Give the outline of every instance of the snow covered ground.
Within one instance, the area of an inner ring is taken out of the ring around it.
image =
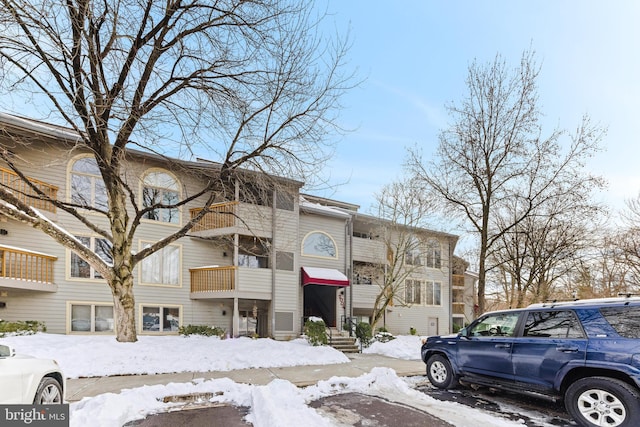
[[[310,427],[341,426],[334,421],[321,417],[308,403],[323,397],[340,393],[358,392],[410,405],[439,417],[456,426],[522,426],[521,423],[506,420],[485,412],[456,403],[438,401],[414,389],[423,377],[401,378],[391,369],[380,367],[357,378],[335,377],[304,388],[299,388],[287,381],[278,379],[264,386],[238,384],[227,378],[208,380],[200,379],[185,383],[148,386],[124,390],[120,394],[108,393],[70,404],[71,426],[91,426],[119,427],[129,421],[142,418],[147,414],[169,410],[173,404],[161,402],[164,396],[210,392],[215,396],[212,400],[251,408],[247,420],[257,427]],[[20,353],[57,360],[68,378],[96,376],[182,372],[225,371],[237,369],[343,363],[351,363],[344,354],[329,347],[313,347],[301,339],[286,342],[263,339],[240,338],[223,340],[216,338],[196,336],[140,336],[137,343],[118,343],[113,336],[77,336],[40,333],[35,335],[0,338],[0,343],[11,345]],[[376,353],[404,359],[419,359],[420,336],[401,336],[387,343],[375,343],[364,353]]]

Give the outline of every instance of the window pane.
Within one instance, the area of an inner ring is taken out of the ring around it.
[[[145,176],[144,181],[145,186],[151,187],[162,188],[172,190],[177,190],[178,188],[177,184],[174,178],[170,175],[166,173],[162,172],[150,172]]]
[[[143,197],[143,206],[146,208],[161,204],[162,205],[174,205],[178,203],[180,197],[176,180],[167,173],[159,172],[151,172],[145,176],[144,180]],[[155,208],[145,214],[144,218],[147,219],[171,223],[179,223],[179,210],[176,208]]]
[[[91,330],[91,305],[72,305],[71,310],[71,331],[78,332],[86,332]]]
[[[78,172],[90,175],[100,176],[100,172],[96,162],[95,158],[91,157],[85,157],[75,161],[73,164],[72,169],[74,172]]]
[[[142,274],[142,281],[145,283],[160,283],[160,267],[161,261],[160,254],[161,253],[157,252],[149,256],[144,259],[141,264]]]
[[[101,179],[97,179],[94,181],[95,185],[95,196],[94,194],[95,201],[94,206],[99,209],[107,210],[108,206],[107,197],[106,187]]]
[[[579,338],[583,337],[582,331],[572,311],[551,311],[547,312],[535,312],[529,313],[523,335],[529,337],[552,338]]]
[[[73,162],[71,176],[71,201],[83,206],[89,206],[104,210],[108,207],[106,190],[97,164],[94,157],[84,157]]]
[[[75,253],[72,252],[70,259],[70,273],[71,277],[78,278],[90,278],[91,269],[88,263],[81,258]],[[85,246],[90,248],[90,237],[84,237],[74,236]]]
[[[406,252],[406,263],[409,265],[413,265],[418,266],[422,265],[420,254],[418,249],[413,249]]]
[[[500,314],[490,315],[475,325],[470,330],[470,336],[480,337],[485,336],[513,336],[519,315],[516,312],[511,314]]]
[[[306,237],[303,246],[303,255],[309,255],[320,256],[333,258],[337,257],[337,251],[332,239],[327,235],[323,233],[312,233]]]
[[[441,305],[441,284],[439,283],[434,283],[434,293],[433,291],[434,296],[433,301],[433,305]]]
[[[145,208],[150,207],[158,203],[159,203],[159,195],[157,190],[152,188],[145,187],[143,190],[143,205]],[[153,209],[145,213],[144,218],[152,220],[159,220],[159,213],[158,209]]]
[[[160,331],[160,307],[143,307],[143,331]]]
[[[603,316],[619,335],[626,338],[640,338],[640,307],[609,307],[600,309]]]
[[[162,283],[165,284],[177,285],[179,282],[179,248],[175,246],[169,246],[162,249],[161,251],[163,258],[163,276]]]
[[[95,247],[94,249],[95,253],[109,265],[113,265],[113,259],[111,250],[112,246],[110,242],[105,239],[94,239],[95,243]],[[103,278],[96,270],[94,273],[94,278]]]
[[[428,244],[427,253],[427,267],[432,268],[441,268],[441,250],[440,243],[436,240],[430,240]]]
[[[179,210],[176,208],[164,208],[166,209],[161,209],[162,213],[162,221],[170,223],[179,223]],[[177,204],[179,200],[177,192],[170,192],[165,190],[163,194],[163,204],[168,205],[172,205]]]
[[[179,308],[170,308],[164,307],[162,311],[163,311],[163,326],[162,330],[166,332],[167,331],[178,331],[179,325]]]
[[[113,307],[109,306],[95,306],[95,314],[94,327],[96,332],[113,331],[114,329]]]
[[[153,254],[144,259],[141,264],[142,278],[142,283],[156,284],[175,285],[179,285],[179,268],[180,248],[177,246],[168,246]]]
[[[71,175],[71,198],[72,202],[78,204],[82,206],[91,206],[91,178],[86,176],[78,175]]]

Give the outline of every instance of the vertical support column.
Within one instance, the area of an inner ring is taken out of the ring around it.
[[[239,328],[240,324],[239,313],[239,307],[238,298],[234,296],[233,317],[233,324],[232,329],[233,327],[233,332],[232,336],[234,337],[238,337],[239,335]]]

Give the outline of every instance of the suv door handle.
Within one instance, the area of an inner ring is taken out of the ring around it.
[[[579,348],[576,346],[557,346],[556,350],[562,352],[567,353],[574,352],[578,352]]]
[[[503,343],[505,344],[497,344],[496,343],[495,348],[503,348],[507,349],[511,347],[511,345],[507,343]]]

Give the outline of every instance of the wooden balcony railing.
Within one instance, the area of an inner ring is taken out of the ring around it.
[[[0,167],[0,184],[8,187],[14,191],[15,196],[24,202],[35,208],[56,213],[56,207],[49,201],[44,199],[33,189],[22,180],[13,171]],[[36,179],[29,178],[29,181],[45,194],[45,196],[53,200],[57,199],[58,188],[57,187]]]
[[[223,267],[205,267],[190,269],[191,285],[191,292],[207,292],[230,291],[235,290],[235,274],[237,267],[233,266],[225,266]]]
[[[226,202],[212,205],[209,209],[212,212],[209,212],[194,226],[193,231],[199,231],[230,227],[235,226],[236,220],[238,201]],[[201,212],[203,208],[194,208],[190,210],[191,218],[194,218],[197,214]]]
[[[455,287],[464,287],[465,283],[464,282],[464,275],[454,274],[452,276],[452,285]]]
[[[452,303],[452,313],[455,314],[465,314],[465,307],[464,303],[454,303],[456,302]]]
[[[33,281],[43,283],[53,284],[53,264],[57,257],[25,251],[0,245],[0,277],[4,278]]]

